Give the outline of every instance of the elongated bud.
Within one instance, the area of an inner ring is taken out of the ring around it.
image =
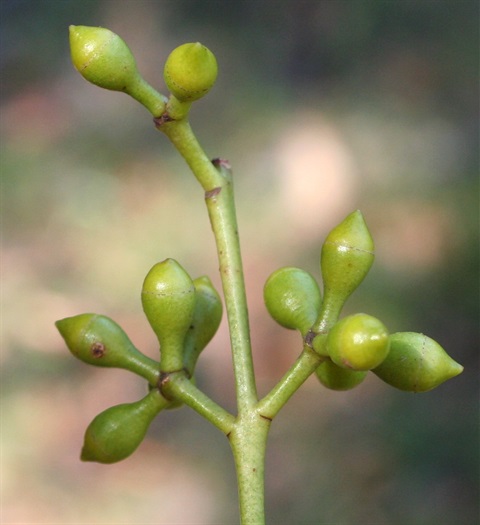
[[[109,408],[95,417],[86,430],[81,456],[81,461],[90,461],[109,464],[123,460],[132,454],[143,440],[150,424],[154,418],[168,403],[161,395],[157,389],[153,389],[144,398],[136,402],[117,405]]]
[[[129,86],[136,82],[139,75],[134,57],[125,42],[117,35],[108,29],[99,27],[75,26],[71,25],[69,29],[71,56],[73,64],[85,79],[94,84],[106,89],[126,92]]]
[[[321,294],[317,283],[311,274],[301,269],[293,267],[284,267],[274,272],[267,280],[264,287],[264,300],[266,307],[273,319],[286,328],[299,330],[304,336],[317,318],[321,303]]]
[[[69,37],[72,62],[81,75],[90,82],[105,89],[127,93],[142,104],[156,117],[160,116],[165,108],[165,98],[152,88],[141,76],[137,68],[136,62],[130,50],[124,41],[116,34],[106,28],[70,25],[69,30]]]
[[[389,335],[387,329],[377,318],[364,314],[356,314],[347,317],[336,323],[330,331],[327,338],[327,351],[333,362],[340,367],[360,371],[365,371],[376,367],[385,360],[389,351]]]
[[[437,342],[423,334],[412,332],[400,332],[390,335],[390,350],[389,354],[382,364],[373,370],[378,377],[390,385],[401,390],[413,392],[426,392],[436,387],[445,381],[458,375],[463,371],[463,366],[453,360]]]
[[[374,244],[361,212],[357,210],[349,215],[329,233],[323,245],[321,255],[321,267],[324,286],[324,301],[330,303],[333,309],[339,312],[346,300],[365,278],[374,260]]]
[[[340,391],[344,391],[352,389],[364,381],[364,380],[367,375],[367,371],[359,371],[351,370],[339,367],[329,359],[324,360],[315,371],[316,376],[322,385],[332,390]]]
[[[111,367],[127,369],[145,378],[152,384],[156,384],[159,376],[159,364],[146,356],[137,349],[120,326],[108,317],[96,314],[83,314],[63,319],[56,322],[56,326],[72,354],[79,359],[89,364],[104,367]]]
[[[182,102],[193,101],[203,97],[213,86],[216,80],[218,71],[217,61],[214,55],[208,48],[197,42],[198,43],[187,43],[180,46],[173,50],[167,59],[164,70],[164,78],[168,88],[173,95]]]
[[[207,276],[196,278],[193,282],[195,289],[195,306],[192,320],[185,337],[184,346],[184,360],[185,366],[190,374],[192,374],[198,357],[202,350],[206,347],[217,331],[221,321],[223,308],[220,297],[210,280]]]
[[[171,259],[167,259],[155,265],[149,272],[144,280],[142,292],[142,300],[143,308],[147,318],[159,341],[161,348],[161,370],[167,372],[177,371],[183,368],[183,347],[185,336],[192,322],[195,305],[195,287],[190,277],[177,261]]]

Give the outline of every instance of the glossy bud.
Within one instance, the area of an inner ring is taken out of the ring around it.
[[[85,79],[94,84],[106,89],[124,92],[128,90],[128,86],[136,82],[139,75],[134,57],[125,42],[117,35],[108,29],[99,27],[77,26],[70,25],[69,31],[71,55],[72,61],[75,67]]]
[[[69,34],[71,57],[73,64],[79,73],[88,81],[102,88],[115,91],[125,92],[142,104],[157,118],[164,112],[166,104],[165,98],[150,86],[142,77],[137,68],[136,62],[130,50],[124,41],[116,34],[106,28],[70,25]]]
[[[195,289],[195,306],[192,320],[184,340],[184,358],[185,366],[190,374],[192,374],[198,357],[202,350],[206,347],[217,331],[221,321],[223,308],[220,296],[207,276],[203,276],[194,280],[193,282]]]
[[[160,343],[162,356],[162,371],[169,372],[183,369],[183,344],[185,336],[192,322],[195,305],[195,287],[190,277],[184,269],[174,259],[167,259],[155,265],[149,272],[144,280],[142,292],[142,303],[145,314]]]
[[[357,210],[349,215],[329,233],[322,247],[321,258],[321,267],[324,286],[324,300],[333,303],[332,308],[339,311],[346,300],[365,278],[374,260],[374,243],[361,213]]]
[[[86,430],[81,456],[81,461],[91,461],[108,464],[120,461],[131,455],[137,448],[144,438],[150,424],[154,418],[168,403],[161,395],[157,388],[149,392],[147,396],[136,402],[117,405],[109,408],[95,417]]]
[[[88,364],[104,367],[111,367],[127,369],[144,377],[153,385],[157,382],[159,374],[159,364],[143,354],[135,347],[121,327],[111,319],[105,316],[94,314],[82,314],[60,320],[55,323],[57,328],[64,339],[69,349],[74,356]]]
[[[306,334],[316,319],[321,306],[321,294],[317,283],[311,274],[301,269],[293,267],[285,267],[275,271],[267,280],[264,287],[264,301],[268,311],[274,320],[286,328],[300,330],[302,336]]]
[[[364,380],[367,375],[367,371],[358,371],[345,369],[338,366],[329,359],[325,359],[316,370],[315,373],[322,385],[332,390],[340,391],[344,391],[352,389],[364,381]]]
[[[389,334],[383,323],[374,317],[361,313],[346,317],[335,324],[330,331],[327,337],[327,351],[333,362],[340,367],[360,371],[365,371],[376,367],[385,360],[389,351]]]
[[[216,80],[218,71],[217,61],[214,55],[208,48],[197,42],[198,43],[187,43],[180,46],[173,50],[167,59],[164,70],[164,78],[168,88],[173,95],[182,102],[193,101],[203,97],[213,86]]]
[[[463,366],[453,360],[437,342],[423,334],[411,332],[400,332],[390,335],[390,350],[389,354],[382,364],[373,370],[378,377],[390,385],[401,390],[412,392],[426,392],[436,387],[445,381],[458,375],[463,371]]]

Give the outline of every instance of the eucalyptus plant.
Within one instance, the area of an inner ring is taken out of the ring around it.
[[[228,161],[219,159],[210,160],[199,144],[190,126],[188,117],[192,104],[206,94],[215,83],[218,67],[214,54],[200,43],[186,43],[172,51],[165,64],[164,78],[171,95],[167,98],[149,85],[140,74],[131,51],[119,36],[105,28],[70,26],[71,55],[74,66],[86,80],[105,89],[124,92],[138,101],[152,114],[155,127],[165,134],[185,160],[203,189],[207,209],[216,243],[225,308],[228,320],[236,390],[237,413],[230,413],[195,385],[196,362],[220,326],[223,310],[222,299],[207,276],[193,279],[177,261],[169,258],[154,265],[145,278],[141,293],[143,310],[158,340],[160,352],[158,361],[149,358],[136,348],[119,325],[106,316],[88,313],[60,320],[55,324],[72,354],[86,363],[97,366],[124,368],[145,379],[149,388],[144,399],[111,407],[96,416],[86,430],[81,460],[112,464],[130,456],[141,443],[151,422],[164,409],[188,406],[212,423],[229,441],[236,465],[241,523],[245,525],[264,524],[264,462],[267,437],[273,419],[309,376],[315,374],[321,385],[333,390],[348,390],[357,387],[370,371],[392,387],[411,392],[424,392],[461,373],[464,368],[447,355],[440,345],[425,335],[411,332],[391,334],[380,320],[364,313],[339,318],[344,304],[365,278],[374,260],[374,244],[361,212],[354,211],[329,233],[322,246],[320,257],[323,295],[314,277],[303,269],[292,267],[279,268],[266,281],[263,292],[265,305],[272,318],[284,328],[299,331],[299,357],[267,395],[258,398],[254,373],[245,288],[235,209],[232,173]]]

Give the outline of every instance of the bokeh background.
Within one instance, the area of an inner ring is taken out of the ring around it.
[[[154,263],[172,256],[195,277],[207,273],[219,287],[215,250],[200,188],[142,106],[122,94],[105,91],[86,83],[69,63],[68,24],[106,26],[128,42],[147,81],[165,93],[161,69],[169,52],[180,43],[199,40],[215,52],[221,69],[216,87],[192,109],[191,121],[209,156],[227,158],[233,164],[259,393],[265,394],[299,354],[299,335],[276,326],[262,304],[262,285],[270,273],[283,265],[301,266],[319,278],[319,254],[324,235],[354,209],[361,208],[376,242],[377,261],[361,288],[353,295],[344,313],[363,311],[381,318],[391,331],[422,331],[437,340],[466,368],[462,375],[429,393],[416,395],[395,391],[373,376],[351,393],[329,392],[311,377],[275,420],[271,430],[267,463],[267,514],[269,523],[304,525],[471,525],[478,522],[478,348],[478,6],[475,0],[94,0],[1,0],[2,343],[1,522],[5,524],[135,524],[224,525],[238,523],[234,469],[226,439],[188,408],[160,414],[137,453],[122,463],[106,466],[79,462],[84,430],[96,414],[111,405],[136,400],[145,394],[145,382],[124,371],[91,368],[72,358],[54,328],[54,320],[84,312],[104,313],[120,323],[140,349],[155,358],[156,342],[142,313],[139,295],[143,277]],[[235,410],[226,322],[198,364],[198,385],[226,407]]]

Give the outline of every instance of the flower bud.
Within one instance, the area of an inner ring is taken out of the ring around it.
[[[77,26],[70,25],[69,30],[69,36],[72,62],[81,75],[88,81],[100,87],[115,91],[125,92],[142,104],[157,118],[165,111],[166,102],[165,98],[150,86],[139,73],[134,57],[126,44],[118,35],[107,29],[99,27]]]
[[[127,369],[145,378],[153,385],[157,382],[159,374],[159,364],[143,354],[135,347],[121,327],[111,319],[105,316],[94,314],[82,314],[76,316],[63,319],[56,322],[56,326],[72,354],[79,359],[89,364],[104,367],[111,367]]]
[[[216,59],[214,55],[208,48],[197,42],[183,44],[172,51],[166,61],[164,71],[164,78],[168,88],[173,95],[182,102],[193,101],[203,97],[213,86],[217,78],[218,68]]]
[[[286,328],[299,330],[304,335],[306,334],[316,319],[321,306],[321,294],[317,283],[311,274],[301,269],[293,267],[285,267],[275,271],[267,280],[264,287],[264,300],[266,307],[273,319]]]
[[[351,370],[339,367],[329,359],[325,359],[315,371],[316,376],[322,385],[332,390],[343,391],[352,389],[364,381],[368,371],[361,371]]]
[[[95,417],[86,430],[81,456],[81,461],[91,461],[108,464],[120,461],[131,455],[137,448],[144,438],[150,424],[154,418],[169,403],[161,395],[157,388],[149,392],[146,397],[136,402],[117,405],[109,408]]]
[[[145,314],[160,343],[162,356],[161,363],[161,371],[170,372],[179,370],[183,368],[183,346],[185,335],[192,322],[195,305],[195,287],[190,277],[184,269],[173,259],[167,259],[155,265],[149,272],[144,280],[142,292],[142,303]]]
[[[376,367],[385,360],[389,351],[389,341],[388,332],[384,325],[377,319],[365,314],[356,314],[347,317],[336,323],[330,331],[327,338],[327,351],[332,361],[340,367],[360,371],[365,371]]]
[[[134,57],[126,44],[118,35],[107,29],[99,27],[75,26],[71,25],[69,29],[71,56],[73,64],[85,79],[94,84],[106,89],[118,91],[128,91],[128,87],[137,81],[139,75]]]
[[[332,307],[338,314],[346,300],[365,278],[373,262],[374,256],[374,244],[361,212],[357,210],[349,215],[329,233],[323,245],[321,255],[321,267],[324,286],[324,303],[331,303]]]
[[[437,342],[423,334],[411,332],[401,332],[390,335],[390,351],[387,357],[373,372],[382,380],[392,386],[401,390],[413,392],[426,392],[436,387],[445,381],[458,375],[463,371],[463,366],[453,360]]]
[[[190,374],[192,374],[198,357],[202,350],[206,347],[217,331],[221,321],[223,308],[220,297],[207,276],[203,276],[194,280],[193,282],[195,289],[195,306],[192,321],[185,337],[184,346],[184,358],[185,366]]]

